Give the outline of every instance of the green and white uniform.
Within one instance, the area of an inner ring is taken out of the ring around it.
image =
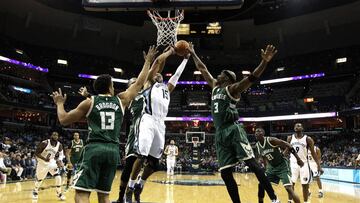
[[[117,96],[99,96],[91,96],[91,106],[87,114],[87,118],[89,130],[87,144],[83,149],[80,158],[80,166],[74,177],[74,189],[90,192],[93,191],[109,194],[110,192],[112,183],[116,172],[117,166],[120,162],[119,143],[120,130],[124,114],[124,109],[120,100]]]
[[[239,100],[232,97],[228,91],[228,87],[224,88],[218,86],[213,89],[212,93],[211,104],[211,110],[214,124],[216,129],[215,138],[215,145],[220,168],[219,170],[235,166],[240,162],[238,161],[248,160],[254,158],[254,154],[250,144],[247,138],[247,135],[245,131],[242,126],[237,123],[239,117],[238,112],[236,108],[236,104]]]
[[[71,143],[70,151],[71,149],[70,156],[70,160],[73,166],[76,168],[75,166],[78,164],[80,158],[81,152],[84,146],[82,138],[81,140],[80,138],[79,143],[76,143],[75,140],[72,140]]]
[[[267,162],[265,174],[271,182],[278,184],[280,180],[284,186],[291,185],[292,185],[291,176],[291,171],[290,167],[289,162],[283,155],[281,152],[279,147],[275,146],[270,143],[270,137],[265,137],[264,139],[264,143],[257,142],[256,145],[259,155],[265,158]]]
[[[125,150],[126,155],[126,159],[127,158],[131,156],[135,156],[137,151],[134,145],[135,145],[135,138],[137,137],[136,133],[138,133],[138,130],[141,117],[145,111],[145,109],[144,111],[146,105],[145,100],[145,98],[143,94],[139,94],[131,103],[130,107],[131,119],[132,119],[129,132]]]

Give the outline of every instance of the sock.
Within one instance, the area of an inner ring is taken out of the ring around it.
[[[119,197],[119,201],[122,202],[123,201],[126,189],[126,186],[120,186]]]
[[[135,184],[135,180],[130,179],[129,182],[128,186],[130,186],[128,187],[133,189]]]
[[[303,203],[310,203],[307,201],[305,202]]]
[[[319,189],[319,193],[322,193],[324,191],[321,189]]]
[[[138,184],[141,186],[142,189],[144,185],[146,181],[147,180],[144,180],[140,177],[137,183]]]

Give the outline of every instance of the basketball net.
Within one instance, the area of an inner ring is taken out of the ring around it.
[[[193,145],[194,147],[198,147],[198,145],[199,141],[193,141]]]
[[[174,45],[177,41],[177,31],[181,21],[184,19],[184,10],[175,10],[175,12],[174,17],[171,17],[171,10],[167,11],[167,17],[162,17],[159,12],[160,11],[156,10],[152,9],[147,11],[149,16],[152,20],[153,24],[157,27],[157,46],[163,46]]]

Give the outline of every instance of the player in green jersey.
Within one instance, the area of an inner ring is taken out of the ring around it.
[[[265,133],[264,128],[256,128],[255,132],[255,136],[257,141],[256,146],[259,156],[263,158],[266,170],[265,174],[271,182],[278,184],[280,180],[288,193],[289,196],[291,196],[295,203],[300,203],[300,198],[295,192],[292,186],[291,175],[291,171],[290,167],[289,162],[284,156],[281,151],[281,149],[288,149],[296,157],[298,165],[302,167],[304,164],[300,158],[290,144],[282,140],[272,137],[264,137]],[[264,195],[265,197],[264,189],[260,183],[258,195],[259,199],[259,203],[263,203]]]
[[[78,160],[79,162],[81,152],[84,146],[83,140],[81,139],[80,138],[80,134],[77,132],[76,131],[73,135],[73,140],[72,140],[70,145],[67,150],[66,157],[68,162],[67,171],[67,182],[65,190],[66,190],[69,188],[70,182],[71,177],[73,173],[78,167]]]
[[[110,75],[100,75],[94,82],[93,86],[97,95],[83,101],[74,109],[68,112],[64,111],[64,104],[67,96],[62,94],[61,89],[52,93],[53,100],[57,106],[57,113],[59,121],[62,125],[68,125],[78,121],[86,117],[88,123],[89,133],[86,145],[82,151],[80,159],[80,166],[74,178],[76,192],[75,197],[75,203],[88,203],[91,192],[95,190],[98,194],[98,202],[109,202],[109,195],[111,188],[112,182],[116,172],[116,168],[120,160],[119,151],[119,141],[120,129],[124,113],[124,108],[129,106],[131,102],[137,95],[143,86],[148,75],[150,66],[154,59],[157,51],[153,45],[149,50],[145,57],[145,62],[136,82],[125,91],[114,96],[114,89],[112,79]]]
[[[215,145],[220,168],[221,176],[224,181],[231,199],[235,203],[240,203],[240,199],[237,185],[232,173],[233,167],[242,161],[254,172],[257,178],[265,189],[273,203],[279,202],[269,181],[261,168],[254,158],[254,154],[247,138],[246,132],[244,130],[237,122],[239,118],[238,112],[236,108],[236,104],[240,99],[241,93],[250,87],[261,75],[271,60],[277,52],[274,46],[268,45],[265,50],[261,50],[261,54],[262,60],[258,67],[247,77],[243,78],[240,82],[236,82],[236,76],[234,72],[227,70],[223,70],[216,80],[212,76],[205,65],[196,54],[192,44],[191,44],[189,49],[196,66],[212,89],[211,108],[214,124],[216,129],[215,138]]]

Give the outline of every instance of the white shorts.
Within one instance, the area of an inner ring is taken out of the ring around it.
[[[176,160],[177,159],[166,159],[167,168],[175,168]]]
[[[46,162],[42,160],[38,159],[38,161],[36,169],[36,176],[37,180],[41,180],[45,179],[48,173],[49,173],[53,176],[59,173],[59,171],[58,167],[56,163],[56,160],[53,159],[48,162]]]
[[[296,163],[291,162],[291,172],[292,176],[291,177],[291,181],[295,184],[299,177],[300,179],[301,184],[305,185],[310,183],[312,178],[311,171],[308,163],[304,161],[304,165],[305,166],[301,167]]]
[[[319,176],[319,172],[318,171],[316,162],[309,162],[309,164],[312,174],[313,177],[315,178]]]
[[[139,129],[134,129],[138,131],[139,132],[135,132],[137,135],[135,139],[135,148],[137,149],[137,153],[144,156],[151,156],[158,159],[160,158],[162,154],[164,149],[165,139],[165,129],[166,127],[164,121],[158,120],[157,120],[152,116],[148,114],[144,114],[141,119],[139,126],[136,127]]]

